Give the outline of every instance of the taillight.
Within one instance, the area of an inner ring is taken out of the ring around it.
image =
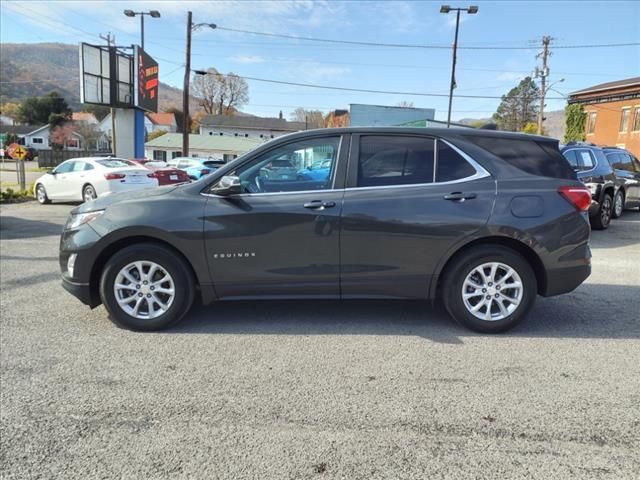
[[[104,174],[105,179],[107,180],[111,180],[124,179],[126,175],[125,174],[113,173],[106,173],[108,174]]]
[[[579,211],[587,211],[590,207],[592,198],[589,190],[585,187],[575,187],[563,186],[558,189],[558,192],[570,203]]]
[[[203,169],[199,172],[203,175],[206,175],[210,173],[210,170],[206,169]]]

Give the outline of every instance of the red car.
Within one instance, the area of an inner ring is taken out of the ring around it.
[[[188,175],[184,171],[171,166],[167,166],[165,162],[146,159],[132,159],[132,161],[152,171],[149,175],[157,179],[160,186],[165,185],[189,182],[191,181]]]

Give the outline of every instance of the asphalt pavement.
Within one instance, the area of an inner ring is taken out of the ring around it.
[[[487,478],[593,479],[638,479],[640,472],[640,212],[627,212],[605,232],[592,232],[593,275],[571,295],[539,299],[529,317],[511,333],[494,336],[475,334],[455,325],[441,310],[421,301],[296,301],[228,302],[194,309],[178,327],[162,333],[134,333],[114,327],[102,306],[92,311],[61,289],[57,261],[59,233],[71,205],[40,206],[34,202],[0,207],[0,233],[0,477],[7,479],[42,478],[373,479],[464,479]]]

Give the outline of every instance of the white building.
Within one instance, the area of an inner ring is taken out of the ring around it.
[[[189,153],[191,157],[204,158],[209,158],[217,160],[229,161],[249,151],[263,143],[260,139],[229,136],[208,136],[193,134],[189,134]],[[163,161],[182,156],[182,134],[176,133],[168,133],[149,141],[145,143],[145,154],[146,158]]]
[[[203,117],[200,123],[200,135],[215,136],[224,136],[254,138],[262,139],[264,141],[286,134],[306,129],[304,122],[290,122],[282,118],[282,112],[279,118],[269,118],[248,116],[226,115],[207,115]]]

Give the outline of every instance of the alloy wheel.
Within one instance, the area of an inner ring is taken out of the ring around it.
[[[605,197],[601,206],[601,211],[600,213],[601,217],[601,221],[603,225],[607,225],[610,221],[612,205],[611,204],[611,198],[607,195]]]
[[[84,190],[84,202],[88,202],[95,199],[96,197],[95,191],[93,187],[91,186],[87,186]]]
[[[517,309],[523,299],[523,283],[515,269],[503,263],[497,262],[491,262],[482,264],[472,269],[463,282],[462,291],[462,296],[465,308],[478,319],[486,321],[497,321],[505,319]]]
[[[622,215],[623,209],[623,198],[622,194],[618,193],[616,196],[614,203],[614,213],[616,217],[620,217]]]
[[[167,312],[173,303],[175,296],[175,287],[173,279],[166,269],[157,263],[145,260],[131,263],[123,267],[117,275],[114,284],[114,295],[119,306],[127,314],[138,319],[153,319]]]
[[[36,193],[37,199],[40,203],[44,203],[46,199],[46,195],[44,187],[41,185],[40,184],[37,188]]]

